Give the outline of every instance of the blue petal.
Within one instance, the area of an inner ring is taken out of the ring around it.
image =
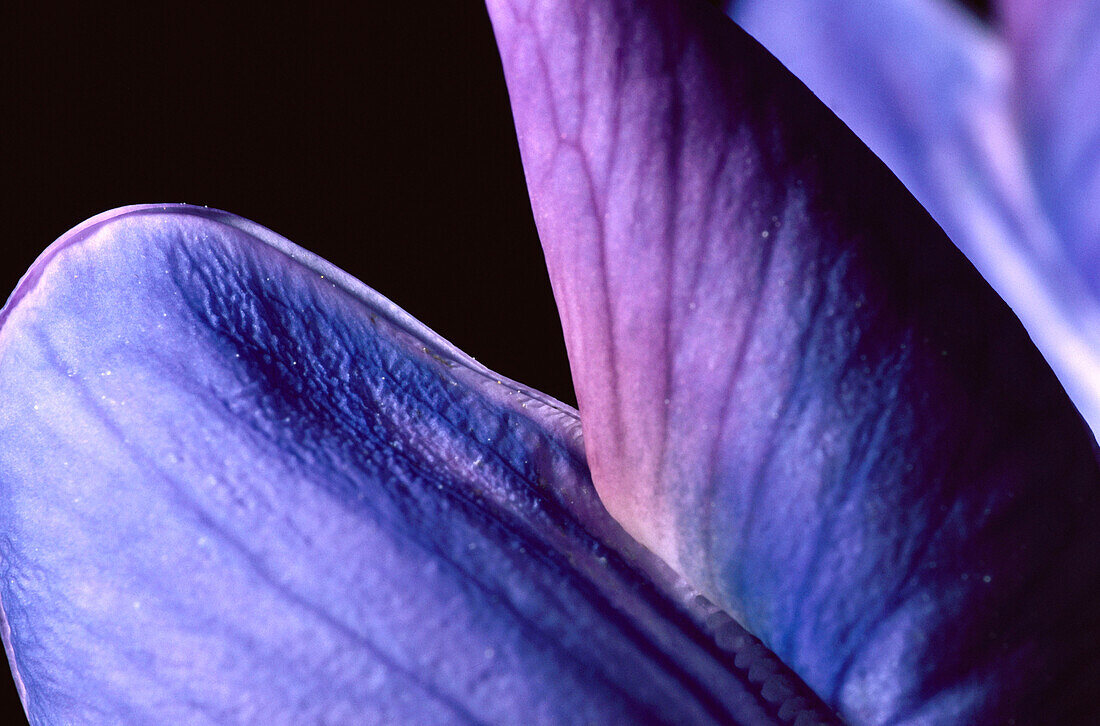
[[[29,271],[0,317],[0,544],[4,639],[32,723],[464,723],[775,722],[781,706],[793,713],[811,702],[733,623],[722,622],[725,640],[743,645],[740,660],[718,648],[701,619],[709,612],[661,564],[628,539],[599,506],[587,477],[575,411],[491,374],[351,277],[257,225],[213,210],[178,206],[128,208],[96,217],[57,241]]]

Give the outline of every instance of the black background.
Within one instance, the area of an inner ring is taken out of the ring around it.
[[[0,208],[3,212],[0,288],[8,292],[46,244],[88,216],[128,203],[182,201],[222,208],[258,222],[347,269],[495,371],[575,404],[558,321],[527,199],[504,83],[486,12],[478,0],[429,3],[373,3],[329,13],[317,6],[297,14],[228,6],[212,10],[186,6],[110,9],[91,3],[81,9],[47,5],[0,10],[3,62],[0,71]],[[15,723],[23,717],[10,679],[0,675],[0,723]]]

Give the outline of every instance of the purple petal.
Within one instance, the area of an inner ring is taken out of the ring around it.
[[[257,225],[210,209],[152,206],[127,208],[96,217],[60,239],[27,274],[0,317],[0,546],[5,645],[27,710],[33,723],[370,723],[579,722],[774,723],[780,710],[812,709],[794,682],[733,623],[717,623],[737,658],[715,647],[705,605],[607,518],[589,485],[574,411],[490,373],[348,275]]]
[[[792,71],[884,161],[1015,311],[1094,430],[1100,429],[1100,305],[1090,283],[1060,239],[1052,212],[1065,205],[1087,205],[1097,194],[1065,194],[1064,189],[1082,187],[1060,183],[1054,195],[1060,201],[1049,208],[1033,178],[1012,97],[1012,61],[1005,43],[956,4],[938,0],[898,0],[887,2],[852,0],[741,0],[730,4],[730,15]],[[1081,126],[1090,115],[1079,113],[1067,123]],[[1100,77],[1100,68],[1087,77]]]
[[[1100,3],[1095,0],[1055,0],[1049,3],[1032,0],[1001,0],[1000,9],[1014,63],[1014,101],[1027,145],[1031,168],[1037,180],[1041,196],[1076,265],[1080,266],[1094,294],[1100,296],[1100,159],[1100,35]]]
[[[1002,217],[1003,191],[994,157],[1010,156],[1011,150],[990,151],[994,145],[1012,143],[1007,100],[1009,60],[1001,42],[956,3],[939,0],[895,0],[873,3],[854,0],[741,0],[730,4],[729,15],[774,55],[848,125],[899,178],[953,239],[965,247],[978,235],[975,206],[986,216]]]
[[[753,40],[705,3],[686,0],[490,0],[535,214],[563,321],[594,481],[609,511],[632,533],[722,604],[853,723],[942,723],[1057,722],[1097,703],[1089,692],[1099,674],[1100,622],[1090,603],[1100,580],[1100,482],[1091,435],[1015,317],[900,184],[830,112]]]

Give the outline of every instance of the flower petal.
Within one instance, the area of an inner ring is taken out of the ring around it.
[[[1096,203],[1100,196],[1100,85],[1100,3],[1096,0],[1057,0],[1048,3],[1031,0],[1001,0],[1000,8],[1014,62],[1014,98],[1027,145],[1029,160],[1043,200],[1076,265],[1080,267],[1094,295],[1100,296],[1100,208]]]
[[[792,71],[884,161],[1015,311],[1095,431],[1100,427],[1100,308],[1092,286],[1061,241],[1053,211],[1064,205],[1084,205],[1097,194],[1065,194],[1063,189],[1083,187],[1059,183],[1054,192],[1059,201],[1051,208],[1033,179],[1034,170],[1044,175],[1044,167],[1028,165],[1026,139],[1021,135],[1012,90],[1012,59],[1004,42],[958,6],[941,0],[893,0],[886,2],[807,0],[741,0],[729,4],[730,15]],[[1081,126],[1092,116],[1078,112],[1067,124]],[[1096,72],[1078,79],[1100,77]]]
[[[722,604],[853,723],[1051,722],[1097,703],[1087,692],[1097,677],[1100,630],[1096,608],[1080,606],[1100,590],[1100,480],[1091,435],[1017,320],[902,186],[833,115],[751,38],[705,3],[688,0],[490,0],[535,214],[562,317],[594,481],[608,510],[632,533]]]
[[[346,274],[252,223],[213,210],[175,206],[128,208],[94,218],[56,242],[27,274],[0,317],[0,545],[5,643],[29,717],[35,723],[240,723],[713,722],[774,723],[780,708],[810,708],[792,681],[731,622],[722,632],[743,654],[723,653],[699,622],[709,611],[606,517],[589,485],[574,411],[491,374]],[[750,665],[775,676],[769,691],[747,671]]]
[[[893,0],[871,4],[854,0],[741,0],[730,3],[729,16],[761,43],[814,92],[891,169],[953,239],[967,245],[975,235],[974,208],[998,211],[1002,191],[995,183],[998,177],[984,141],[1001,142],[1010,133],[1008,106],[1009,60],[1001,41],[956,4],[940,0]]]

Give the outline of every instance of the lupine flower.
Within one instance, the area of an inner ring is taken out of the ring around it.
[[[766,51],[709,5],[693,0],[488,0],[507,78],[532,202],[563,322],[581,413],[487,371],[359,282],[262,227],[225,213],[185,206],[137,206],[102,214],[61,237],[30,269],[0,315],[0,546],[5,646],[31,722],[257,722],[814,723],[839,717],[857,723],[1065,722],[1086,712],[1097,673],[1098,477],[1093,438],[1020,323],[886,167]]]

